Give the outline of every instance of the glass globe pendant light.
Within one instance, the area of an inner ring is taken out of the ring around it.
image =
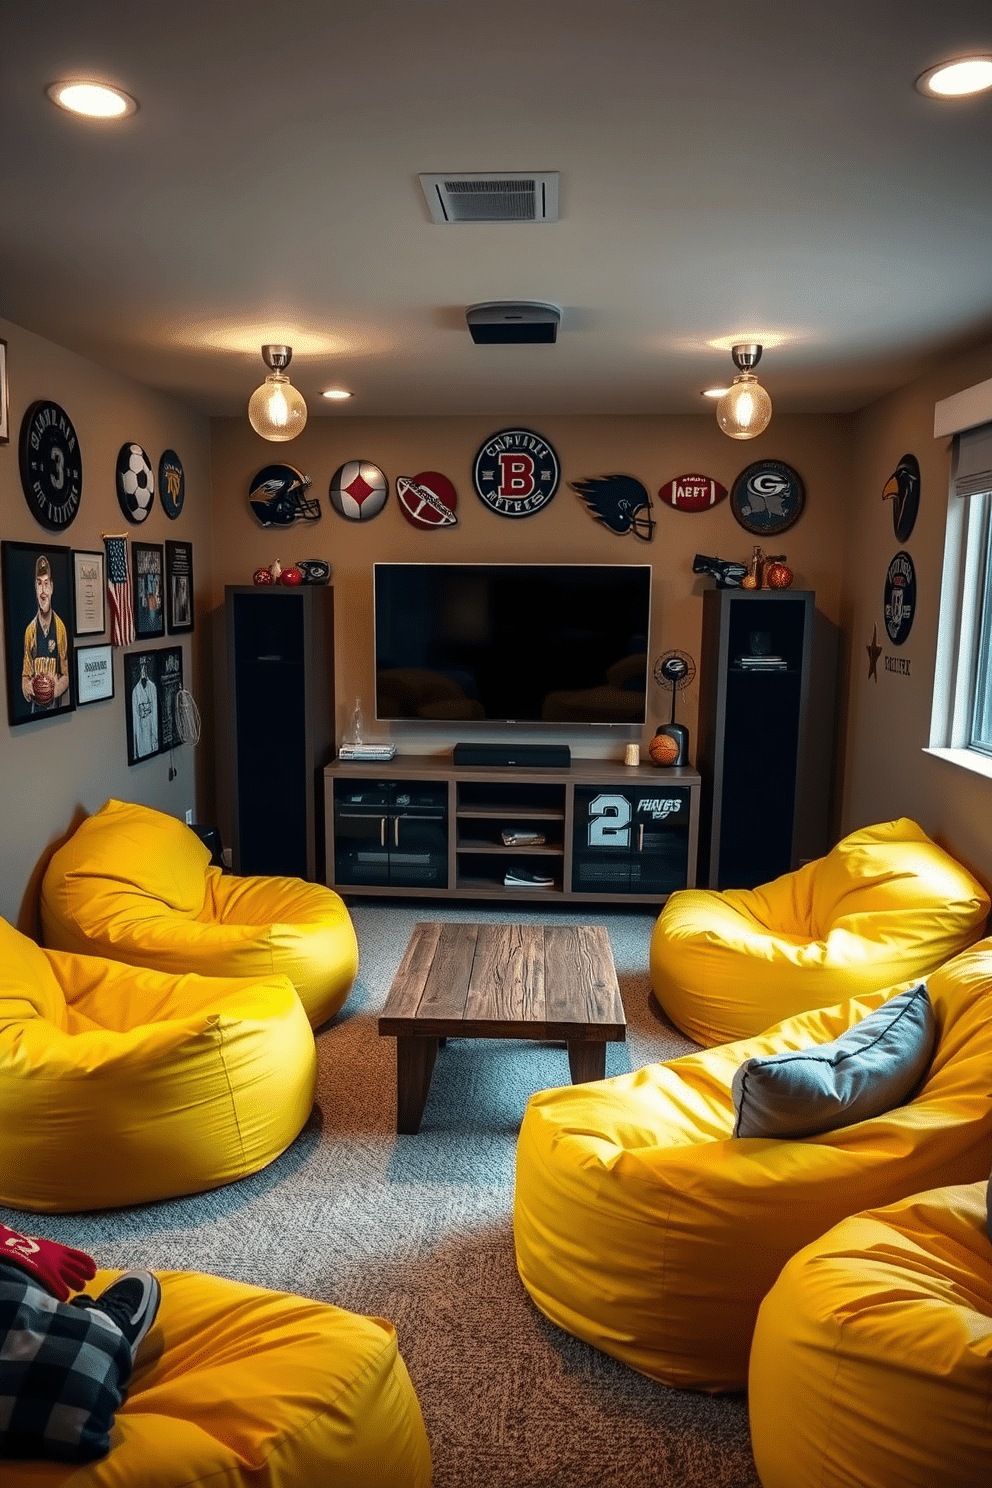
[[[264,382],[253,394],[248,405],[248,416],[253,429],[262,437],[271,441],[287,441],[296,437],[303,429],[307,420],[307,408],[304,398],[292,385],[284,370],[291,360],[292,348],[284,345],[264,345],[261,349],[263,360],[271,370]]]
[[[729,437],[744,440],[755,437],[764,431],[769,424],[772,412],[771,398],[751,372],[761,358],[762,346],[755,344],[737,344],[732,349],[733,360],[739,371],[731,386],[717,404],[716,415],[719,426]]]

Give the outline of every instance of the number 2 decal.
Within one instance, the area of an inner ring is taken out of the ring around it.
[[[617,794],[602,794],[595,797],[589,804],[588,847],[629,848],[631,841],[630,825],[632,814],[631,804],[625,796]]]

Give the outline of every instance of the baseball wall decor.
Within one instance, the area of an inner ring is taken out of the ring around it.
[[[149,458],[143,448],[137,443],[125,443],[119,450],[116,467],[116,488],[119,504],[126,518],[134,524],[139,524],[147,518],[153,503],[155,491],[154,475]]]
[[[319,500],[307,496],[312,478],[291,465],[274,463],[261,468],[253,478],[249,490],[249,502],[255,516],[262,526],[287,526],[302,520],[308,522],[318,520],[321,515]]]
[[[63,531],[76,517],[82,494],[82,462],[78,438],[68,414],[56,402],[41,400],[30,405],[24,415],[20,429],[19,463],[23,491],[31,513],[42,526],[52,531]]]
[[[728,489],[712,478],[701,474],[692,473],[674,477],[659,489],[658,496],[662,503],[681,511],[696,512],[710,509],[724,500],[728,495]]]
[[[777,460],[762,460],[747,466],[735,479],[730,496],[730,504],[735,518],[744,529],[758,536],[766,536],[783,532],[794,524],[802,513],[805,503],[805,487],[799,474],[789,465]]]
[[[410,478],[401,475],[396,481],[396,496],[404,517],[415,527],[434,529],[457,525],[455,510],[457,503],[457,494],[450,480],[439,472],[427,471]]]
[[[907,453],[902,456],[895,470],[883,487],[883,500],[893,500],[892,512],[894,533],[897,541],[904,543],[908,540],[916,521],[919,505],[921,480],[919,462],[913,454]]]
[[[913,622],[916,605],[916,579],[913,561],[908,552],[900,551],[894,556],[887,570],[884,594],[884,618],[886,631],[893,644],[902,645],[908,636]]]
[[[352,521],[366,521],[377,515],[384,508],[388,495],[388,481],[380,468],[370,462],[362,460],[353,460],[341,465],[332,476],[329,488],[329,494],[332,505],[339,514]]]
[[[633,533],[637,537],[647,541],[652,537],[655,526],[649,493],[642,483],[628,475],[615,474],[571,483],[571,487],[582,499],[591,513],[604,525],[617,534]]]
[[[167,449],[160,458],[158,470],[158,485],[159,497],[163,508],[170,519],[177,519],[183,507],[185,492],[185,479],[183,465],[175,451]]]
[[[560,478],[560,464],[556,453],[550,444],[538,434],[526,429],[505,429],[491,436],[478,451],[473,466],[473,481],[477,496],[496,514],[512,518],[529,517],[544,508],[557,492]]]

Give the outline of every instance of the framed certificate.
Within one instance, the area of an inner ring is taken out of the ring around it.
[[[106,629],[105,553],[100,552],[72,550],[74,636],[102,635]]]
[[[83,647],[77,647],[75,652],[77,675],[77,706],[113,698],[115,694],[113,656],[113,648],[109,643]]]

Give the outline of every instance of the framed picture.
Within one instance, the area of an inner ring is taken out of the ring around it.
[[[162,545],[132,542],[132,551],[135,634],[138,640],[163,636],[165,625],[163,599],[164,593],[163,556]]]
[[[76,665],[77,697],[79,706],[115,697],[114,681],[113,648],[109,643],[75,648]]]
[[[72,550],[74,617],[74,636],[102,635],[106,629],[105,553],[101,552]]]
[[[9,397],[7,373],[7,341],[0,338],[0,444],[9,443]]]
[[[127,652],[124,657],[124,683],[128,765],[134,765],[159,753],[161,748],[160,711],[157,651]]]
[[[169,750],[183,743],[178,731],[178,696],[183,687],[183,655],[181,646],[163,648],[157,651],[160,725],[160,752]]]
[[[166,603],[167,629],[170,634],[190,632],[194,629],[193,566],[192,543],[183,541],[165,541],[166,567]]]
[[[11,726],[71,712],[76,707],[74,651],[70,630],[63,617],[71,614],[73,584],[70,548],[17,542],[2,542],[3,600],[8,713]]]

